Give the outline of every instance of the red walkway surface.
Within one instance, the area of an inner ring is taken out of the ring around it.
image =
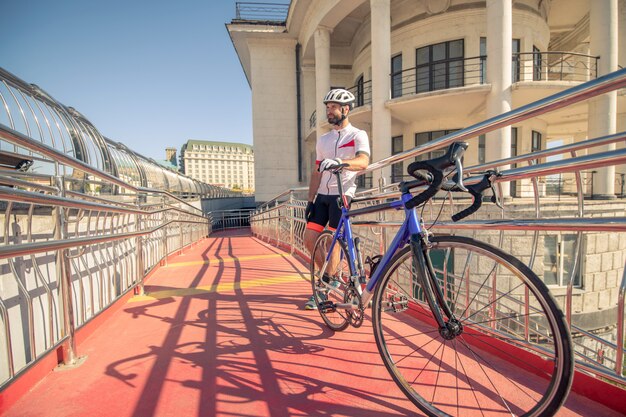
[[[88,357],[80,367],[51,373],[4,414],[8,417],[21,416],[134,416],[396,416],[421,415],[391,381],[378,355],[370,323],[366,322],[361,328],[334,333],[325,327],[317,311],[305,311],[302,306],[310,293],[306,267],[295,258],[250,236],[247,230],[212,236],[170,260],[169,265],[158,269],[147,281],[145,297],[134,297],[108,319],[78,347],[78,355]],[[617,416],[622,415],[573,393],[558,416]]]

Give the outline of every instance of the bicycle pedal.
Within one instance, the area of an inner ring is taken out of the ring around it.
[[[324,313],[328,313],[335,312],[336,310],[336,306],[334,302],[330,301],[326,300],[328,301],[323,301],[319,303],[319,310]]]

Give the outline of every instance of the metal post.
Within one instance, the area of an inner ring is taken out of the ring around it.
[[[168,256],[169,252],[168,245],[168,226],[165,226],[163,229],[164,236],[163,239],[164,252],[163,261],[163,265],[167,266],[168,262]]]
[[[624,343],[626,342],[624,338],[624,322],[625,304],[626,282],[626,267],[624,271],[621,284],[619,289],[618,298],[617,335],[616,346],[617,344],[616,355],[616,373],[620,376],[624,376]]]
[[[179,216],[179,239],[179,254],[182,254],[183,252],[183,224],[180,220],[180,213]]]
[[[137,269],[138,295],[145,295],[144,284],[144,273],[143,250],[143,236],[137,236],[136,249],[136,263]]]
[[[275,224],[275,240],[277,245],[280,245],[279,234],[279,228],[281,219],[280,218],[280,211],[278,207],[279,205],[278,201],[275,201],[275,206],[277,215],[275,216],[278,218],[274,220]]]
[[[295,209],[293,205],[294,201],[293,190],[290,190],[289,197],[289,201],[290,223],[290,254],[294,254],[295,240],[294,230],[295,216]]]
[[[592,171],[591,172],[591,198],[594,198],[594,191],[593,187],[594,183],[594,174],[595,174],[598,172],[594,170]]]
[[[62,344],[63,358],[63,365],[70,366],[77,364],[77,353],[75,335],[74,311],[71,287],[72,283],[71,278],[71,268],[69,258],[67,254],[68,249],[62,249],[57,251],[57,270],[58,282],[62,307],[63,333],[67,340]],[[57,224],[55,238],[62,240],[68,238],[67,223],[65,213],[65,209],[61,207],[57,207]],[[55,176],[55,184],[58,189],[58,193],[60,197],[65,197],[65,184],[64,177],[60,176]]]
[[[381,227],[380,231],[379,248],[379,254],[384,254],[387,247],[387,237],[386,239],[387,232],[386,228]],[[379,193],[383,192],[385,185],[385,178],[381,176],[378,180]],[[379,214],[379,219],[382,223],[386,221],[386,212],[382,210]]]

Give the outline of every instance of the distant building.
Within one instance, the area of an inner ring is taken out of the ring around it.
[[[175,167],[178,167],[177,160],[177,149],[173,147],[168,147],[165,149],[166,155],[166,156],[165,160]]]
[[[252,146],[239,143],[195,140],[189,140],[181,149],[181,167],[186,175],[203,182],[249,193],[253,193],[255,188],[254,175],[254,155]]]

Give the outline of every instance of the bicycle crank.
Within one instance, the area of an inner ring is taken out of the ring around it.
[[[352,286],[344,293],[344,303],[348,304],[352,307],[346,310],[347,317],[348,321],[353,327],[357,328],[361,326],[363,322],[364,316],[364,310],[362,307],[361,298],[359,294],[355,288]]]

